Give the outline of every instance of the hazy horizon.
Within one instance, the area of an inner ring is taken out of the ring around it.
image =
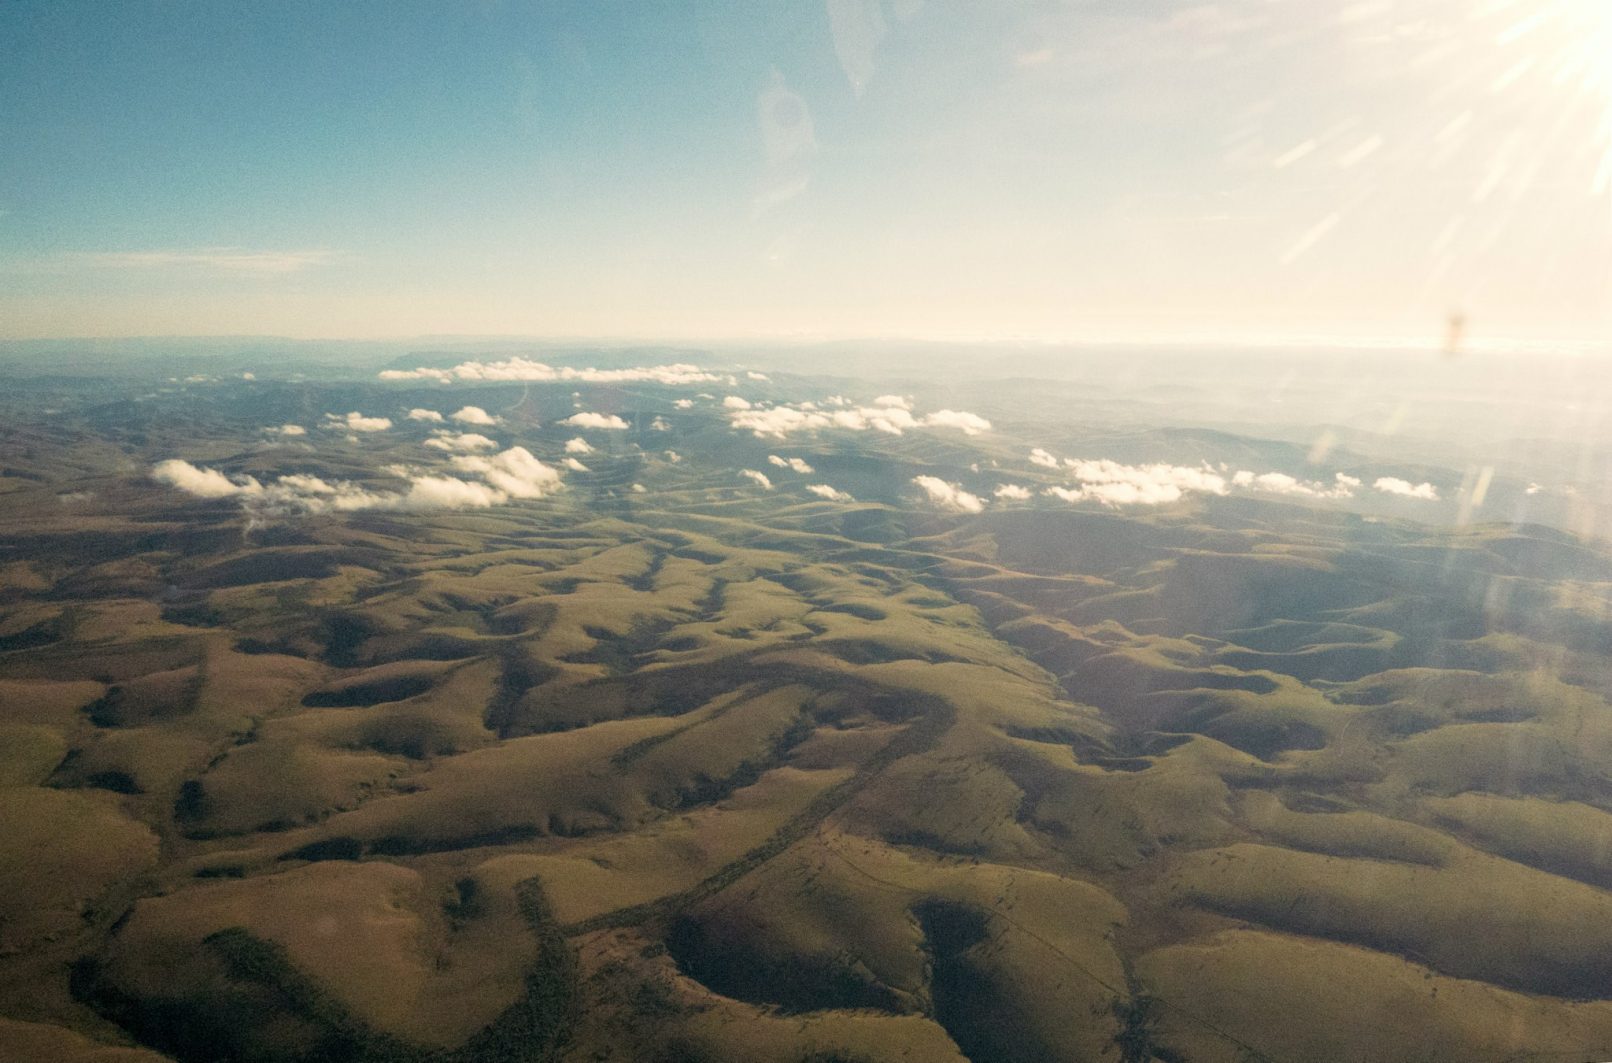
[[[504,2],[398,10],[388,5],[279,4],[224,11],[197,4],[12,3],[0,12],[0,133],[29,148],[0,160],[0,338],[261,334],[309,338],[468,335],[748,340],[921,337],[951,341],[1244,342],[1310,337],[1441,345],[1454,315],[1468,343],[1607,343],[1612,286],[1612,91],[1597,62],[1612,34],[1612,12],[1591,0],[1395,0],[1337,5],[1249,0],[977,6],[942,0],[832,0],[819,4],[701,2],[648,8]]]

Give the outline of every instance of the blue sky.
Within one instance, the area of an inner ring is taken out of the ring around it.
[[[13,0],[0,9],[0,300],[0,336],[266,333],[309,337],[456,334],[689,338],[900,335],[958,338],[1437,337],[1451,312],[1467,313],[1476,337],[1604,340],[1612,208],[1607,202],[1612,16],[1599,0],[1065,0],[824,0],[695,2],[219,3]]]

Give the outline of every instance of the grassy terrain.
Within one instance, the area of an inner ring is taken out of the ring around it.
[[[245,1060],[1043,1061],[1587,1060],[1612,1053],[1612,553],[1542,528],[1481,526],[1454,531],[1244,498],[1196,499],[1142,513],[1031,505],[968,517],[917,508],[901,492],[918,471],[965,481],[977,464],[1023,460],[1001,439],[759,442],[648,387],[607,392],[620,406],[685,417],[675,463],[649,428],[603,441],[561,494],[480,511],[355,513],[253,522],[235,504],[158,490],[138,470],[173,452],[269,478],[287,465],[242,409],[193,407],[184,426],[119,406],[6,437],[31,455],[0,513],[0,1059]],[[301,472],[360,480],[422,453],[414,429],[295,455]],[[831,504],[785,480],[770,494],[734,482],[777,450],[800,455],[861,501]],[[557,463],[567,398],[505,408],[504,436]],[[323,393],[286,387],[284,418],[321,407]]]

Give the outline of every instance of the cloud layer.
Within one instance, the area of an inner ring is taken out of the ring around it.
[[[716,381],[723,378],[692,365],[678,364],[618,369],[557,367],[519,357],[500,361],[467,361],[448,369],[421,367],[411,370],[386,370],[378,373],[381,380],[433,380],[443,383],[462,381],[572,382],[617,383],[650,382],[668,385],[683,385]]]
[[[609,415],[592,412],[579,412],[559,422],[560,424],[587,429],[616,430],[625,430],[630,427],[625,420],[616,415]]]
[[[786,404],[774,406],[753,406],[745,400],[730,396],[724,402],[732,428],[752,431],[756,437],[782,439],[796,433],[836,429],[855,431],[876,431],[897,436],[916,428],[950,428],[971,436],[991,430],[991,423],[984,418],[966,411],[942,410],[920,417],[915,416],[899,396],[884,396],[870,406],[853,406],[838,398],[821,405],[814,403]]]
[[[540,498],[563,487],[559,472],[543,463],[523,447],[514,447],[492,456],[458,455],[452,460],[455,470],[478,478],[474,479],[419,471],[395,470],[408,485],[402,490],[377,490],[347,481],[329,481],[305,474],[288,474],[266,484],[251,476],[230,477],[217,470],[170,458],[152,467],[151,479],[203,499],[236,498],[254,518],[371,510],[423,512],[486,508],[517,500]]]

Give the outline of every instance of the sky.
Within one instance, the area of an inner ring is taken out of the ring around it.
[[[1612,329],[1612,7],[1602,0],[771,0],[207,3],[184,0],[6,0],[0,17],[0,338],[148,335],[252,335],[368,338],[483,335],[699,340],[879,337],[1074,342],[1229,340],[1607,344]]]

